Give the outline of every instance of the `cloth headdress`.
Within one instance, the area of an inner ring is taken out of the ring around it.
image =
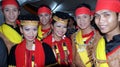
[[[116,12],[120,12],[120,0],[98,0],[97,2],[95,11],[104,10],[105,9],[110,10]]]
[[[47,7],[43,6],[44,7],[40,7],[38,10],[38,15],[42,13],[46,13],[51,14],[51,10]]]
[[[19,6],[16,0],[3,0],[2,3],[2,9],[7,5],[15,5],[18,9],[19,7]]]

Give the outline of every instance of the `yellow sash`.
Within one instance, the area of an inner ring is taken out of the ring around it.
[[[90,63],[86,64],[89,60],[88,54],[85,46],[84,45],[84,44],[81,31],[79,31],[77,32],[75,38],[76,36],[76,43],[77,41],[76,48],[77,46],[77,51],[79,54],[81,59],[86,67],[92,67],[92,64]],[[82,48],[79,47],[80,45],[81,47]]]
[[[106,57],[105,46],[105,41],[103,37],[99,40],[96,50],[96,57],[99,61],[100,60],[106,61]],[[105,62],[100,64],[99,62],[98,62],[96,67],[109,67],[107,63]]]
[[[12,28],[6,24],[4,24],[0,26],[0,32],[4,34],[7,38],[8,39],[13,43],[16,44],[20,43],[22,40],[22,39],[21,35]]]
[[[43,38],[43,33],[41,27],[43,26],[39,25],[38,30],[38,34],[37,39],[40,40]]]

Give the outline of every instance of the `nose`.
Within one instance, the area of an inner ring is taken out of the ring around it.
[[[101,16],[99,20],[99,24],[103,24],[105,20],[105,17],[103,16]]]
[[[13,11],[11,9],[9,13],[11,15],[13,15]]]

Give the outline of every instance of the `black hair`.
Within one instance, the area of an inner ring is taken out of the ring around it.
[[[35,20],[39,21],[39,17],[35,15],[29,14],[25,15],[20,15],[18,18],[18,20]]]
[[[82,7],[86,7],[91,10],[91,6],[89,4],[83,3],[79,5],[76,7],[76,9]]]

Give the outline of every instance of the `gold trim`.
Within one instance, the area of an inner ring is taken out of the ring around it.
[[[56,16],[53,16],[53,19],[58,22],[66,24],[68,23],[68,19],[62,19]]]

